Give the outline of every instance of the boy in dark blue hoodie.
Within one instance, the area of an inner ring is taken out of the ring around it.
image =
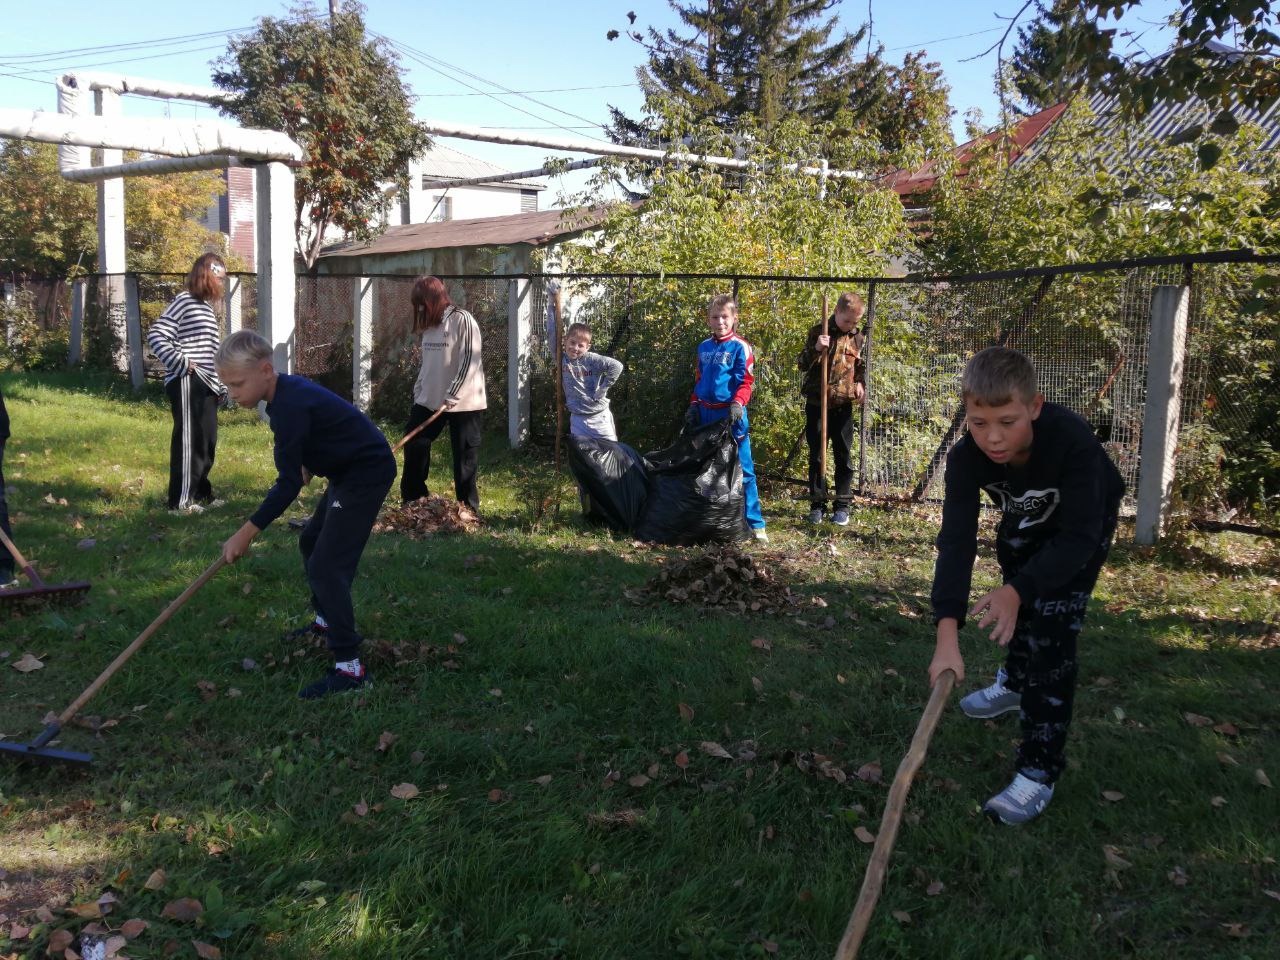
[[[218,374],[233,400],[249,409],[264,400],[275,439],[274,456],[278,477],[255,514],[223,545],[223,557],[231,564],[246,554],[253,539],[288,507],[314,475],[328,478],[326,490],[301,535],[300,546],[318,625],[326,636],[335,664],[326,676],[299,691],[301,699],[314,699],[363,687],[371,680],[358,655],[362,638],[356,629],[351,588],[359,560],[396,473],[396,463],[385,437],[363,413],[328,390],[304,378],[275,372],[270,343],[252,331],[239,331],[228,338],[217,353]]]

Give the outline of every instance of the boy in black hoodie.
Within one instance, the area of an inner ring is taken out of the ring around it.
[[[976,547],[980,495],[984,490],[1001,511],[996,551],[1005,584],[976,601],[968,616],[981,616],[978,628],[993,627],[990,637],[1009,650],[995,683],[960,700],[967,716],[988,719],[1018,709],[1023,732],[1012,784],[986,802],[983,812],[1002,823],[1019,824],[1038,816],[1052,797],[1055,783],[1065,765],[1064,753],[1076,680],[1076,641],[1090,596],[1114,534],[1124,482],[1085,421],[1069,410],[1043,401],[1032,364],[1021,352],[996,346],[976,354],[965,368],[961,385],[969,433],[954,446],[947,459],[943,513],[932,594],[938,641],[929,671],[931,685],[946,668],[964,678],[957,634],[965,619]]]

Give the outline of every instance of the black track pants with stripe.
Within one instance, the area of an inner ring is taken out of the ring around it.
[[[165,384],[165,390],[170,400],[173,419],[168,505],[169,509],[180,509],[195,503],[206,503],[214,499],[208,477],[214,463],[217,434],[217,411],[219,396],[196,375],[189,373]]]

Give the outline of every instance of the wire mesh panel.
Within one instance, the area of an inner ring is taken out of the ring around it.
[[[354,315],[357,279],[352,277],[298,275],[297,280],[295,315],[294,367],[296,372],[321,384],[347,400],[352,399]]]

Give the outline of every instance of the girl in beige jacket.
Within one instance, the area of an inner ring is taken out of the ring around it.
[[[479,326],[471,314],[453,305],[443,282],[434,276],[419,277],[412,290],[413,332],[421,337],[422,359],[406,430],[411,431],[443,406],[445,413],[404,447],[405,462],[401,478],[401,495],[405,504],[428,495],[427,480],[430,468],[431,446],[447,424],[452,448],[455,495],[458,501],[478,512],[479,500],[476,477],[483,413],[487,406]]]

